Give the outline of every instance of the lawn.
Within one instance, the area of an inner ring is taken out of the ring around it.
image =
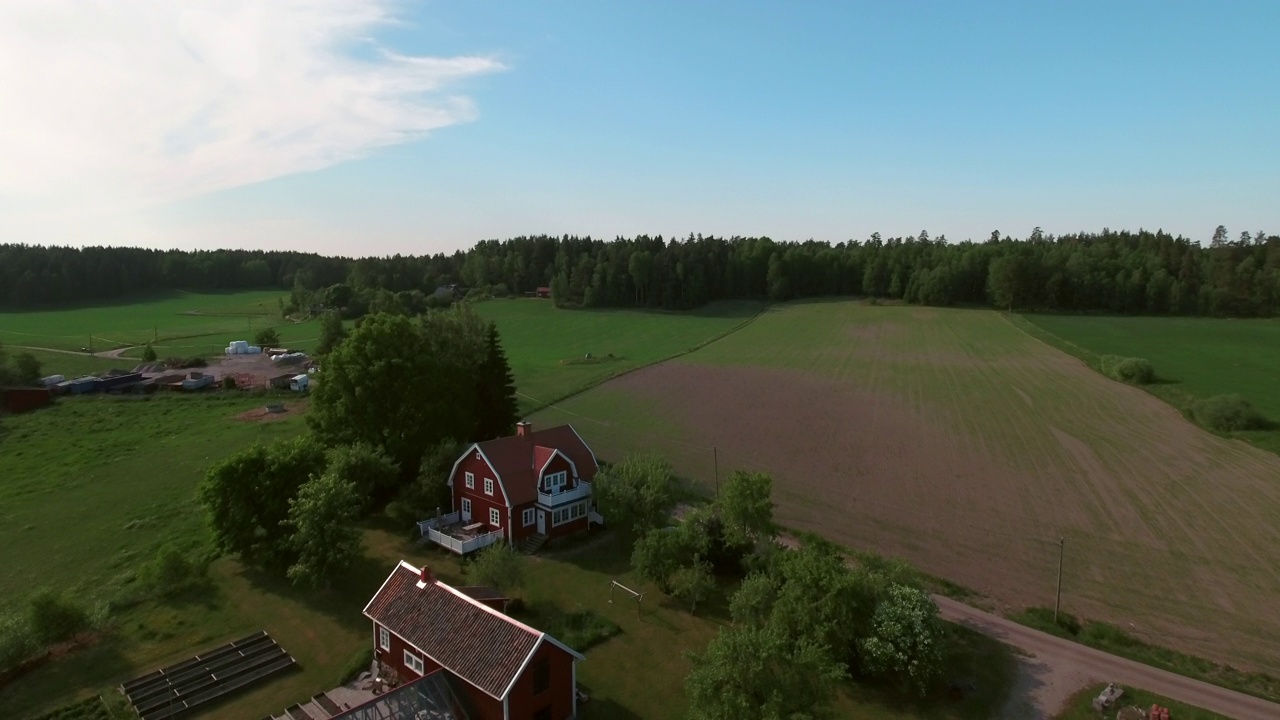
[[[4,351],[11,356],[20,353],[30,353],[41,363],[42,376],[61,374],[68,378],[104,372],[111,369],[129,369],[140,361],[132,359],[118,359],[72,353],[21,349],[7,346]]]
[[[1184,412],[1196,400],[1221,394],[1241,394],[1273,422],[1280,422],[1280,368],[1274,360],[1280,353],[1280,321],[1269,319],[1223,319],[1211,318],[1084,316],[1027,314],[1017,318],[1050,335],[1045,340],[1088,361],[1098,354],[1145,358],[1152,362],[1160,382],[1144,388]],[[1280,454],[1280,425],[1276,429],[1232,434],[1269,450]]]
[[[89,348],[96,351],[151,342],[161,345],[175,341],[202,338],[201,343],[218,349],[231,339],[251,339],[254,331],[268,325],[282,325],[278,301],[288,293],[278,290],[223,293],[198,293],[172,292],[99,305],[51,310],[0,313],[0,344],[74,350]]]
[[[334,686],[345,663],[372,640],[368,622],[359,612],[400,558],[430,566],[436,576],[455,585],[466,580],[464,564],[447,552],[414,544],[383,527],[372,527],[365,533],[365,556],[344,581],[325,591],[295,588],[282,581],[246,570],[231,559],[218,560],[211,569],[212,585],[170,601],[145,603],[119,616],[106,640],[80,653],[51,662],[0,691],[0,704],[18,717],[36,714],[78,698],[106,692],[123,681],[253,630],[265,629],[298,661],[299,671],[274,678],[194,717],[260,717]],[[691,664],[685,653],[700,650],[727,622],[727,596],[736,585],[722,582],[720,594],[694,617],[633,577],[628,566],[625,540],[605,532],[575,547],[528,559],[527,586],[516,594],[531,607],[550,604],[565,612],[590,612],[621,627],[617,635],[587,650],[576,677],[592,699],[580,709],[583,720],[672,719],[684,717],[686,706],[682,684]],[[949,625],[948,656],[959,675],[973,679],[980,690],[955,703],[941,691],[925,699],[908,698],[851,683],[842,689],[836,705],[840,715],[885,720],[980,720],[1003,702],[1012,675],[1013,661],[1007,650],[994,641]],[[639,614],[633,602],[609,602],[608,581],[612,579],[649,591]]]
[[[236,414],[264,405],[263,396],[214,393],[195,395],[164,393],[144,397],[89,396],[60,398],[53,407],[5,418],[0,437],[0,547],[5,548],[0,573],[0,604],[14,603],[31,590],[33,582],[103,597],[113,592],[121,577],[165,541],[198,546],[206,541],[207,532],[193,493],[210,464],[255,442],[266,442],[300,432],[301,415],[270,424],[235,420]]]
[[[709,490],[735,467],[772,473],[781,523],[854,547],[905,558],[929,574],[964,585],[1008,608],[1052,604],[1060,539],[1064,536],[1063,607],[1083,618],[1107,621],[1149,642],[1253,669],[1280,671],[1280,616],[1274,612],[1280,580],[1271,552],[1280,542],[1280,457],[1202,431],[1151,395],[1103,377],[989,311],[882,306],[835,300],[774,306],[745,328],[690,354],[616,379],[534,415],[535,426],[571,421],[600,456],[617,457],[632,451],[658,451]]]
[[[501,299],[474,304],[476,313],[497,324],[520,393],[521,409],[526,412],[560,400],[615,375],[679,354],[726,333],[757,315],[762,305],[746,301],[713,303],[700,310],[682,313],[631,310],[558,310],[549,300]]]
[[[1105,718],[1113,720],[1120,707],[1136,706],[1148,711],[1154,703],[1170,709],[1170,717],[1174,720],[1231,720],[1230,718],[1196,707],[1177,702],[1139,689],[1123,688],[1125,693],[1117,707],[1105,714]],[[1084,688],[1073,696],[1063,711],[1055,720],[1099,720],[1099,714],[1092,709],[1092,701],[1105,689],[1105,683]]]

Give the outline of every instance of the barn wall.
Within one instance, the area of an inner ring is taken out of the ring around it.
[[[500,528],[507,531],[507,509],[501,486],[497,481],[496,474],[477,452],[473,451],[459,463],[452,478],[454,498],[454,510],[461,511],[461,499],[465,497],[471,499],[472,511],[472,522],[486,522],[488,532]],[[500,525],[494,527],[490,522],[490,508],[499,509]],[[475,489],[467,489],[465,485],[465,472],[472,472],[475,477]],[[494,495],[484,494],[484,482],[486,478],[494,480]],[[508,537],[512,536],[508,533],[504,533]]]
[[[573,657],[552,643],[544,642],[512,688],[509,699],[512,720],[531,720],[535,713],[547,707],[551,707],[553,720],[566,720],[573,715]],[[537,695],[533,694],[533,667],[544,658],[550,662],[550,686],[548,690]]]

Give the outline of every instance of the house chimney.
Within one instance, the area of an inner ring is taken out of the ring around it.
[[[526,421],[521,421],[516,424],[516,437],[526,438],[530,437],[532,432],[532,426],[530,422]]]
[[[424,565],[419,570],[420,580],[422,583],[431,584],[434,580],[431,570],[428,566]]]

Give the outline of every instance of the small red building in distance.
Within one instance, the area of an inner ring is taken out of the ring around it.
[[[591,482],[598,469],[595,455],[570,424],[534,432],[530,423],[518,423],[515,435],[472,444],[452,467],[448,482],[452,490],[454,511],[458,514],[458,522],[465,526],[484,525],[483,532],[501,531],[501,538],[512,545],[537,535],[552,539],[588,529],[590,522],[603,523],[604,519],[594,508]]]
[[[471,720],[566,720],[576,716],[576,664],[583,656],[549,635],[528,626],[434,578],[426,566],[420,569],[402,561],[393,571],[363,611],[373,621],[373,641],[377,660],[394,671],[403,684],[441,669],[448,676],[455,691],[465,698]]]
[[[534,295],[538,298],[551,298],[551,287],[537,287]]]

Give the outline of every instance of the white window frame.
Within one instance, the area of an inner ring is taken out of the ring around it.
[[[386,627],[380,626],[378,627],[379,635],[379,647],[383,650],[390,650],[390,632]]]
[[[492,496],[494,493],[494,480],[490,478],[484,478],[484,491],[486,495]]]
[[[549,473],[544,476],[547,490],[547,494],[556,495],[565,491],[567,487],[567,471],[559,471],[554,473]]]
[[[536,512],[534,508],[525,508],[522,517],[523,526],[527,527],[533,525],[536,521]]]
[[[412,670],[420,675],[424,675],[424,665],[423,660],[406,649],[403,657],[405,666]]]
[[[465,497],[461,499],[461,510],[464,514],[470,515],[472,511],[471,506],[471,500]]]
[[[584,516],[585,515],[584,502],[578,502],[553,511],[552,516],[552,527],[557,526],[571,522]]]
[[[490,524],[496,527],[501,527],[500,520],[501,522],[501,514],[498,508],[489,508],[489,516]]]
[[[475,489],[475,478],[473,472],[465,472],[465,487],[469,489]]]

